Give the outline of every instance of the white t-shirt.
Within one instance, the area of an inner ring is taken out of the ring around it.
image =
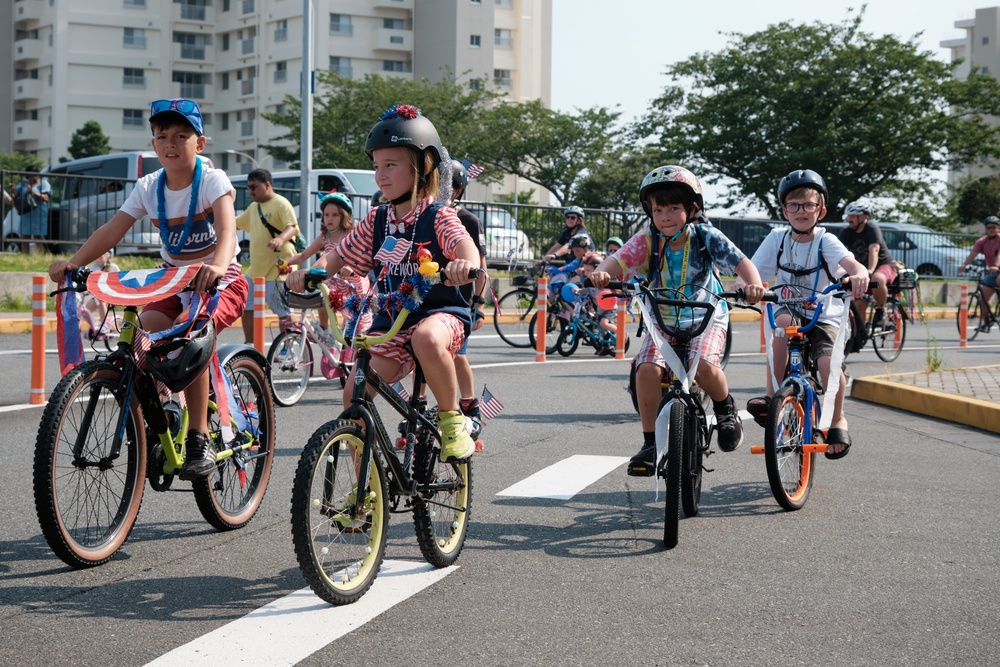
[[[226,172],[203,165],[202,179],[189,236],[177,255],[170,254],[165,244],[161,246],[160,254],[163,260],[175,266],[183,266],[198,262],[209,263],[213,261],[217,242],[212,205],[220,196],[235,192]],[[140,178],[120,210],[138,220],[148,215],[155,230],[159,229],[157,183],[162,169]],[[179,242],[188,214],[191,198],[192,184],[180,190],[172,190],[168,187],[164,188],[165,209],[168,227],[168,238],[171,245]],[[232,261],[236,261],[239,249],[237,244]]]
[[[783,297],[798,296],[811,296],[814,290],[820,292],[831,284],[827,270],[820,266],[820,249],[829,274],[836,276],[840,269],[839,262],[846,257],[854,256],[835,235],[826,233],[826,228],[816,226],[812,239],[801,241],[793,240],[789,227],[772,230],[755,252],[751,260],[758,270],[763,281],[768,282],[770,286],[788,285],[802,287],[801,291],[786,287],[778,293]],[[839,325],[845,306],[845,300],[838,298],[826,299],[819,321]],[[786,269],[808,270],[815,269],[807,275],[797,276]]]

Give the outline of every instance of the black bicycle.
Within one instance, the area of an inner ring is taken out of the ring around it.
[[[870,340],[876,355],[885,362],[892,362],[900,355],[905,342],[908,322],[910,318],[903,303],[902,295],[905,290],[913,289],[916,285],[914,272],[907,272],[907,276],[899,276],[889,286],[883,314],[881,318],[876,317],[877,307],[873,297],[869,294],[864,297],[866,316],[863,320],[861,311],[855,301],[850,301],[850,329],[847,340],[846,353],[860,352]]]
[[[1000,321],[1000,302],[995,306],[991,306],[990,300],[985,297],[982,290],[982,278],[987,269],[982,259],[977,259],[976,263],[968,265],[963,276],[977,279],[976,289],[968,296],[967,325],[966,337],[969,341],[973,340],[981,333],[990,333],[995,325]],[[956,313],[956,321],[960,334],[962,313],[960,306]]]

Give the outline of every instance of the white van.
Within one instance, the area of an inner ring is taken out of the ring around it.
[[[71,254],[102,225],[120,209],[139,178],[160,169],[161,165],[154,151],[132,151],[84,158],[55,165],[41,175],[51,184],[49,235],[56,253]],[[158,255],[160,247],[159,232],[147,217],[135,223],[116,248],[116,254],[135,254]],[[20,227],[20,216],[12,210],[4,219],[2,236],[5,249],[15,247]],[[208,157],[200,157],[207,166],[214,166]]]

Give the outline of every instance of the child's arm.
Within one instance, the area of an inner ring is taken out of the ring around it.
[[[99,228],[94,233],[73,256],[70,260],[56,260],[49,266],[49,273],[50,279],[57,283],[61,283],[65,276],[66,272],[91,263],[95,261],[120,242],[137,219],[119,210],[110,220]]]
[[[622,267],[619,261],[613,256],[609,256],[601,262],[589,276],[592,285],[598,289],[602,289],[607,286],[610,280],[620,278],[622,274]]]
[[[867,291],[869,280],[869,274],[867,268],[855,259],[852,254],[840,259],[838,265],[846,270],[850,281],[853,295],[855,299],[863,298]]]
[[[288,265],[297,265],[302,263],[310,257],[320,252],[325,244],[325,235],[321,234],[315,238],[302,253],[297,254],[287,260]]]
[[[745,294],[745,300],[750,304],[756,304],[763,296],[765,291],[757,268],[749,258],[744,257],[736,267],[736,273],[739,277]]]
[[[191,283],[192,289],[198,292],[205,292],[216,286],[217,282],[225,275],[234,259],[237,241],[233,193],[230,191],[217,198],[212,204],[216,237],[216,246],[214,256],[211,262],[203,265]]]

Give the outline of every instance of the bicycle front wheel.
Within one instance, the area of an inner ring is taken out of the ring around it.
[[[288,407],[298,402],[306,390],[313,370],[313,361],[311,345],[302,331],[287,331],[277,335],[272,342],[267,355],[267,370],[270,389],[275,403],[283,407]]]
[[[703,467],[703,460],[705,449],[705,433],[699,425],[698,420],[692,416],[687,425],[685,448],[683,452],[684,460],[681,482],[681,497],[683,510],[686,517],[696,516],[699,510],[702,487]],[[703,403],[703,391],[696,386],[693,391],[701,395]]]
[[[764,452],[768,478],[772,493],[780,506],[789,511],[800,509],[806,502],[813,480],[812,472],[814,454],[803,452],[804,439],[806,416],[803,404],[793,387],[787,386],[779,389],[771,400],[765,430]]]
[[[68,565],[79,569],[99,565],[111,559],[126,541],[135,523],[142,501],[146,471],[146,446],[142,412],[132,388],[122,384],[122,371],[115,365],[102,360],[85,363],[68,372],[56,386],[43,413],[35,446],[33,476],[35,508],[42,532],[52,551]],[[123,439],[117,448],[114,441],[124,416]]]
[[[216,529],[222,531],[242,528],[253,518],[261,503],[266,491],[273,462],[274,448],[274,410],[264,371],[256,361],[248,356],[236,356],[227,365],[225,369],[230,379],[237,409],[241,410],[248,427],[245,432],[236,434],[235,442],[249,444],[246,448],[218,462],[214,471],[207,477],[192,483],[197,505],[204,518]],[[222,434],[218,410],[212,410],[209,415],[210,435],[218,452],[227,447]]]
[[[425,429],[421,428],[418,434],[418,443],[415,450],[414,477],[419,492],[414,498],[413,515],[416,537],[422,554],[428,562],[436,567],[445,567],[453,564],[461,553],[469,526],[472,494],[472,472],[471,459],[466,459],[461,462],[441,462],[439,444]],[[428,418],[432,421],[436,420],[436,410],[428,410]]]
[[[979,334],[979,327],[985,322],[983,304],[979,290],[969,295],[968,302],[967,329],[967,340],[974,340]],[[961,308],[959,307],[956,316],[956,320],[960,333],[961,319]]]
[[[680,489],[686,442],[685,425],[685,412],[683,404],[678,401],[669,402],[669,429],[667,447],[667,455],[665,480],[666,486],[664,544],[666,549],[673,549],[678,544],[678,536],[680,505]]]
[[[378,575],[388,539],[389,507],[386,481],[377,456],[373,456],[365,491],[358,502],[358,472],[365,436],[363,429],[349,420],[329,421],[313,434],[300,457],[293,484],[291,518],[294,549],[302,573],[314,592],[330,604],[341,605],[356,601],[367,591]]]
[[[557,351],[561,356],[568,357],[575,353],[578,348],[580,342],[580,338],[585,335],[576,323],[571,323],[565,327],[565,331],[562,336],[558,339],[557,346]]]
[[[498,301],[498,308],[494,311],[493,320],[495,329],[502,340],[509,345],[520,348],[532,347],[528,337],[528,329],[531,318],[535,311],[536,299],[534,291],[526,289],[517,289],[502,296]]]
[[[546,324],[546,333],[545,350],[546,354],[554,354],[558,349],[566,327],[566,322],[555,314],[547,311]],[[537,349],[536,340],[538,313],[536,312],[531,316],[528,333],[531,349]]]
[[[900,354],[904,344],[906,335],[906,318],[902,306],[897,302],[890,302],[886,304],[883,327],[871,332],[873,347],[878,357],[886,362],[894,361]]]

